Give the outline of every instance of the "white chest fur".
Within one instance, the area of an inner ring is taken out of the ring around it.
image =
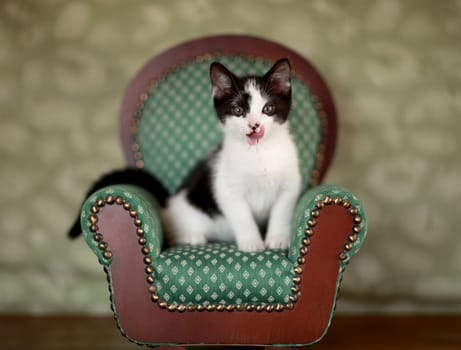
[[[223,193],[227,195],[217,196],[218,205],[225,205],[225,201],[232,201],[235,195],[245,199],[255,219],[259,222],[267,220],[274,203],[282,193],[299,187],[300,181],[297,152],[286,125],[278,125],[273,128],[271,138],[263,139],[257,146],[250,146],[245,143],[236,141],[232,139],[226,139],[215,166],[215,177],[214,181],[215,193]]]

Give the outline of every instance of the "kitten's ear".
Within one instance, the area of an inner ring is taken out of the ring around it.
[[[234,83],[234,79],[235,79],[233,75],[226,67],[221,64],[217,62],[212,62],[210,69],[210,77],[212,85],[212,94],[214,98],[221,99],[232,94],[232,90]]]
[[[266,75],[266,77],[270,90],[278,94],[289,95],[291,92],[291,66],[288,59],[284,58],[277,61],[269,71]]]

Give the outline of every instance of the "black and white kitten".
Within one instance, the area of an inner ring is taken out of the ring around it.
[[[194,170],[177,193],[168,199],[164,216],[167,234],[171,244],[202,244],[209,240],[228,241],[236,241],[239,249],[250,252],[263,250],[265,248],[286,249],[290,242],[290,225],[294,209],[301,187],[301,179],[296,148],[289,131],[288,120],[291,102],[291,68],[288,59],[280,59],[264,76],[237,77],[221,64],[216,62],[211,65],[210,72],[214,105],[224,133],[222,144]],[[260,230],[267,228],[264,240]]]

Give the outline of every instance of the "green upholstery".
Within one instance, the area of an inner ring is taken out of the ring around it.
[[[100,263],[106,266],[110,264],[111,260],[103,257],[103,250],[98,248],[98,242],[94,240],[93,232],[90,229],[90,223],[88,219],[94,214],[91,208],[97,206],[97,202],[111,196],[115,198],[119,197],[130,203],[132,209],[136,211],[138,216],[143,223],[142,228],[144,230],[147,241],[147,245],[151,252],[151,257],[156,257],[160,254],[163,241],[163,235],[159,207],[155,198],[145,190],[135,186],[129,185],[118,185],[101,189],[90,196],[84,203],[81,214],[81,224],[84,236],[87,243],[97,256]]]
[[[157,83],[153,83],[139,112],[139,128],[137,141],[143,157],[144,167],[159,178],[170,192],[174,192],[197,162],[203,158],[218,144],[222,137],[219,122],[212,105],[211,88],[209,77],[209,69],[211,62],[216,60],[221,62],[237,75],[264,74],[274,63],[252,58],[221,56],[209,57],[204,58],[176,68]],[[294,76],[293,83],[292,110],[290,116],[291,131],[297,145],[302,166],[301,171],[305,185],[309,183],[315,164],[317,150],[320,142],[321,128],[319,113],[315,106],[309,88]]]
[[[197,303],[230,305],[243,304],[268,304],[287,303],[293,283],[293,265],[287,257],[285,252],[268,250],[261,253],[245,253],[237,249],[235,245],[223,244],[209,244],[204,246],[185,246],[172,248],[162,253],[154,265],[158,276],[156,285],[159,297],[167,302],[188,305]]]
[[[363,234],[357,236],[357,240],[346,257],[342,261],[344,267],[352,256],[358,251],[364,240],[366,235],[367,222],[367,218],[361,201],[347,190],[340,186],[327,184],[328,185],[319,185],[305,192],[299,199],[293,218],[292,230],[293,234],[292,241],[290,245],[289,255],[290,261],[295,261],[300,255],[300,250],[307,226],[306,222],[311,217],[311,213],[316,207],[316,203],[323,200],[327,197],[340,199],[344,202],[346,201],[350,203],[351,207],[356,209],[357,215],[361,218],[360,231]]]

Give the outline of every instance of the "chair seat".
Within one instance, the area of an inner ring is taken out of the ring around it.
[[[275,305],[281,303],[286,304],[289,300],[294,277],[293,264],[288,258],[286,251],[276,250],[267,250],[257,253],[246,253],[238,250],[235,245],[224,243],[214,243],[201,246],[180,246],[171,248],[161,253],[154,264],[156,275],[155,287],[160,298],[170,304],[183,305],[239,305]]]

